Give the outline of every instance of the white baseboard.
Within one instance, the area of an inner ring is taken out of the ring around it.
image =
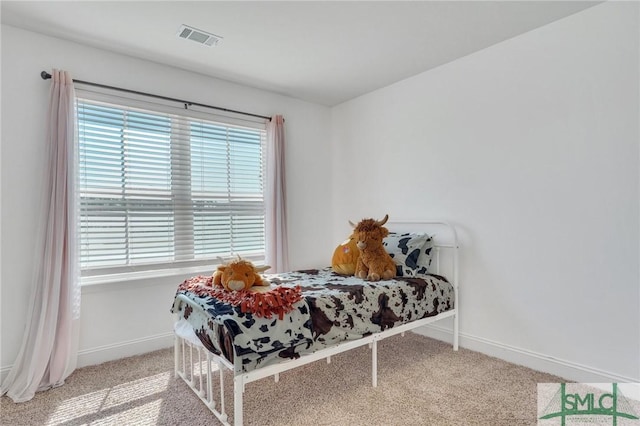
[[[78,361],[77,366],[78,368],[86,366],[99,364],[105,362],[142,354],[165,348],[172,347],[174,340],[174,332],[170,332],[161,334],[117,343],[88,349],[80,350],[78,354]]]
[[[99,364],[105,362],[138,355],[173,346],[174,336],[174,332],[170,332],[161,334],[117,343],[88,349],[80,350],[78,354],[77,368]],[[0,368],[0,383],[3,383],[13,366],[11,365]]]
[[[582,383],[640,383],[640,378],[625,377],[614,373],[545,355],[465,333],[459,333],[459,345],[465,348],[536,370],[552,374],[563,378],[567,380]],[[453,330],[436,325],[428,325],[414,330],[418,334],[451,343],[453,339]]]
[[[640,379],[622,376],[613,373],[512,346],[498,342],[460,332],[459,342],[462,347],[504,360],[512,363],[555,375],[570,381],[585,383],[639,383]],[[174,332],[157,335],[79,351],[78,356],[78,368],[145,353],[173,346]],[[452,330],[436,325],[429,325],[413,330],[418,334],[446,342],[452,342]],[[11,366],[0,368],[0,382],[3,382],[10,370]]]

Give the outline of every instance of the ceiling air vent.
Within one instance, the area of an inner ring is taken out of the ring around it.
[[[211,46],[216,45],[222,40],[222,37],[191,27],[185,25],[181,25],[177,34],[181,38],[191,40],[207,46]]]

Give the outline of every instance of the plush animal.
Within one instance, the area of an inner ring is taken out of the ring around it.
[[[382,243],[384,238],[390,233],[383,225],[388,221],[388,215],[385,215],[384,219],[379,221],[372,219],[364,219],[356,225],[349,221],[350,225],[354,228],[354,233],[356,244],[360,252],[355,271],[355,275],[360,278],[375,281],[394,278],[396,274],[396,267],[395,263],[385,249]]]
[[[270,286],[269,282],[262,278],[262,276],[258,273],[266,271],[271,266],[256,267],[249,261],[241,259],[239,255],[237,259],[218,266],[213,276],[213,286],[223,287],[226,291],[233,291],[248,290],[253,286]]]
[[[354,275],[356,269],[357,261],[360,255],[360,252],[357,246],[355,237],[353,234],[335,249],[333,254],[331,263],[333,271],[342,275]]]

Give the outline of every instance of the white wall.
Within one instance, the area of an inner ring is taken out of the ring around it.
[[[1,255],[1,370],[4,374],[17,356],[25,324],[27,303],[30,294],[39,204],[38,195],[42,187],[42,170],[44,166],[45,115],[50,84],[39,77],[40,71],[55,68],[68,70],[75,79],[85,80],[266,115],[283,114],[286,120],[288,205],[290,241],[290,260],[292,267],[301,268],[328,262],[327,258],[333,247],[333,242],[328,234],[331,218],[323,214],[320,205],[330,197],[325,175],[330,158],[328,150],[330,112],[328,108],[263,91],[233,84],[173,68],[72,43],[2,25],[2,70]],[[176,276],[87,287],[83,287],[79,365],[102,361],[171,345],[172,318],[168,310],[177,286],[186,276]],[[304,234],[304,239],[294,237]]]
[[[332,111],[334,239],[339,242],[348,232],[345,220],[389,213],[392,219],[445,218],[455,222],[461,235],[461,345],[583,381],[640,381],[639,202],[638,3],[614,3],[600,5],[422,74],[335,107]],[[447,336],[442,329],[428,332],[439,337]]]

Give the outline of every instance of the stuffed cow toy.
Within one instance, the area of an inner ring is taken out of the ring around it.
[[[250,261],[244,260],[238,257],[238,259],[218,266],[213,276],[213,286],[221,287],[228,291],[235,291],[248,290],[254,286],[270,286],[269,282],[262,278],[260,273],[270,268],[270,266],[256,267]]]
[[[354,229],[354,233],[356,244],[360,252],[356,267],[355,276],[372,281],[384,280],[394,278],[396,274],[396,266],[394,261],[385,249],[383,245],[383,239],[390,233],[383,225],[388,221],[388,215],[385,215],[384,219],[379,221],[372,219],[364,219],[355,225],[351,222],[349,222]]]

